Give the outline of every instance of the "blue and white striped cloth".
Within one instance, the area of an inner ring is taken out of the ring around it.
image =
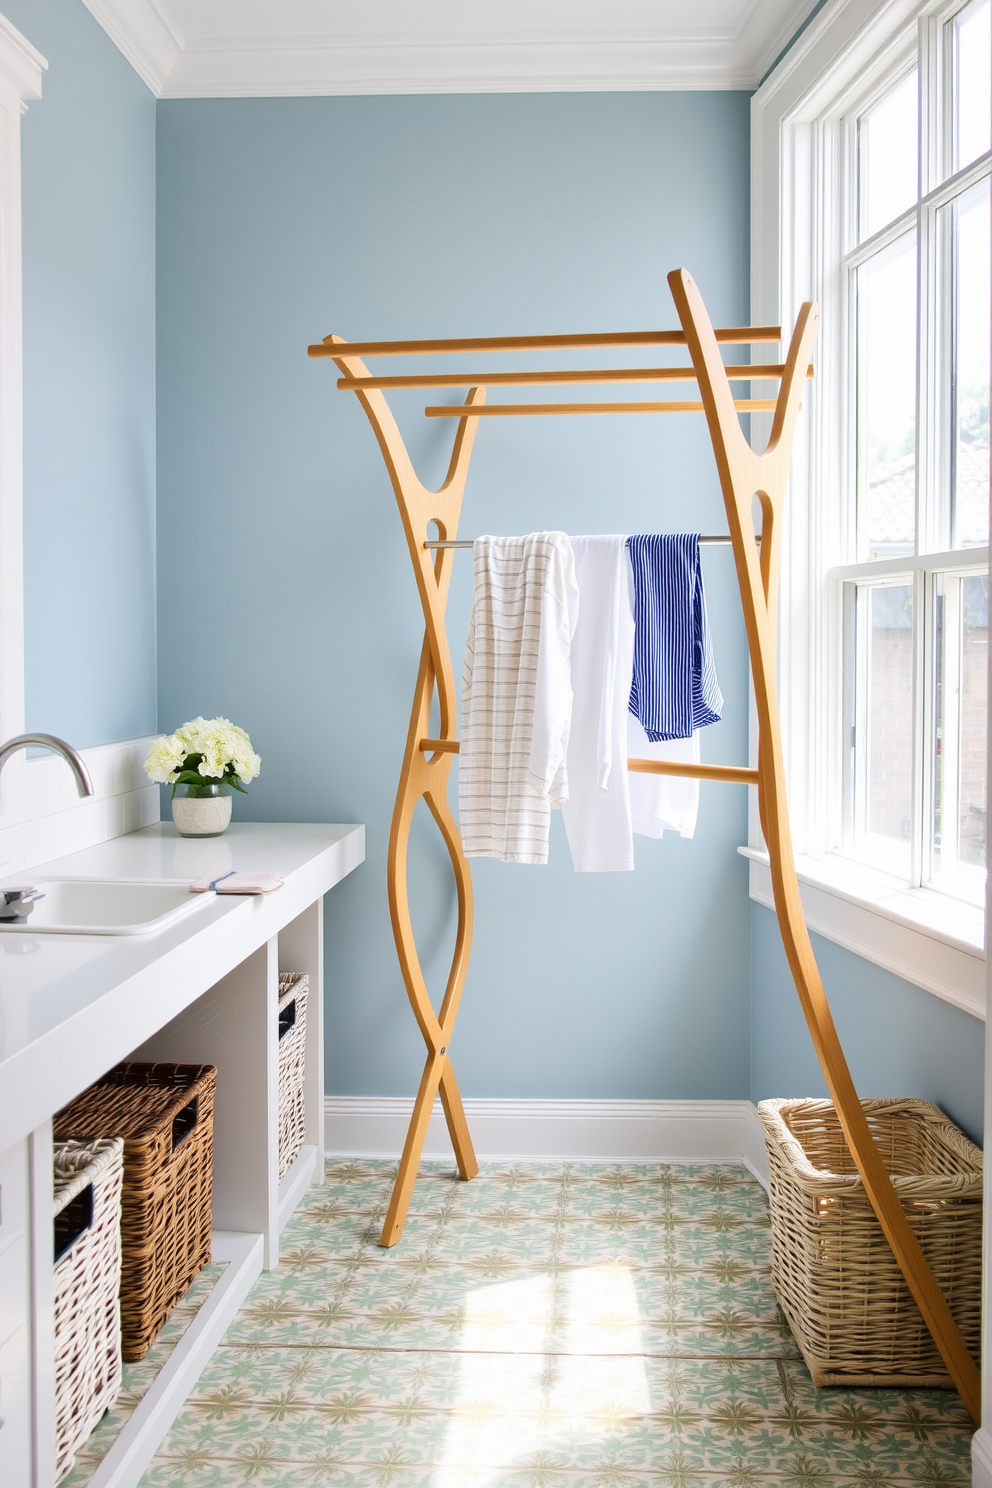
[[[698,533],[635,535],[627,539],[634,580],[635,635],[633,672],[629,711],[638,718],[650,742],[689,738],[697,728],[720,721],[724,701],[718,684],[707,622]]]

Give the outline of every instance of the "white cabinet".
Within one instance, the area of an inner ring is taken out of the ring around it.
[[[227,1262],[216,1285],[91,1480],[92,1488],[128,1488],[136,1483],[261,1269],[278,1265],[280,1231],[320,1171],[323,1151],[323,894],[363,860],[362,828],[244,825],[225,840],[237,868],[282,872],[286,886],[265,899],[221,901],[174,933],[128,947],[107,945],[102,969],[82,946],[74,988],[65,937],[36,937],[21,1001],[30,1011],[0,1050],[0,1248],[0,1485],[4,1488],[51,1488],[54,1481],[54,1400],[51,1286],[52,1258],[51,1113],[122,1058],[215,1064],[218,1071],[214,1112],[213,1260]],[[278,978],[281,971],[309,975],[305,1065],[305,1141],[303,1149],[280,1182],[278,1144]],[[173,829],[161,825],[60,862],[82,876],[176,877]],[[183,866],[196,877],[195,855],[183,844]],[[39,1101],[48,1107],[41,1123],[26,1131],[23,1122],[39,1115]],[[49,982],[36,958],[47,955],[53,968]],[[16,1000],[17,989],[5,978],[5,995]],[[4,957],[3,973],[22,963]]]

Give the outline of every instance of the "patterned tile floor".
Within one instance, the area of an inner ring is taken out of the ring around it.
[[[418,1182],[403,1241],[390,1252],[376,1244],[395,1166],[367,1161],[334,1164],[287,1229],[280,1269],[261,1277],[143,1480],[143,1488],[315,1485],[356,1488],[746,1488],[900,1488],[970,1484],[970,1423],[954,1392],[819,1391],[812,1384],[770,1289],[768,1204],[759,1185],[739,1166],[487,1164],[474,1182],[462,1185],[445,1166],[425,1167]]]

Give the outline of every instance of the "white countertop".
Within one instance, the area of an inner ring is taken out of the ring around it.
[[[276,872],[286,879],[283,888],[264,896],[215,896],[201,911],[152,936],[138,938],[8,932],[0,935],[0,1152],[17,1142],[111,1066],[123,1058],[364,861],[364,827],[330,824],[234,823],[222,837],[199,840],[180,838],[171,824],[161,823],[16,875],[20,884],[41,875],[114,879],[190,881],[235,870]]]

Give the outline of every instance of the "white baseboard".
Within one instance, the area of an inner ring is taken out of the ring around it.
[[[467,1099],[464,1104],[477,1155],[483,1159],[741,1162],[767,1187],[767,1168],[761,1130],[755,1106],[747,1100],[676,1101],[654,1100],[551,1100]],[[397,1157],[402,1149],[413,1101],[405,1098],[328,1096],[326,1100],[326,1152],[333,1156]],[[450,1157],[452,1152],[439,1102],[435,1106],[424,1149],[426,1157]]]
[[[981,1427],[972,1438],[972,1488],[992,1488],[992,1432],[986,1427]]]

